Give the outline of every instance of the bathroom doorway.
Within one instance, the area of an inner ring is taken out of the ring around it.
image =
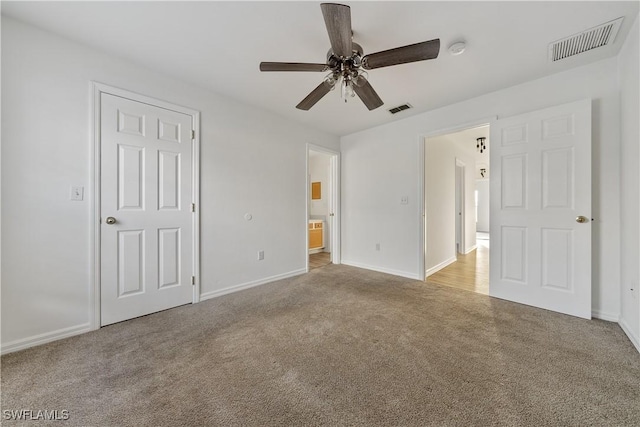
[[[307,271],[333,264],[339,264],[339,197],[338,193],[339,183],[339,153],[325,148],[308,144],[307,149],[307,220],[306,241]]]

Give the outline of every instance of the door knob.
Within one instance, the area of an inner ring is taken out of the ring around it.
[[[587,218],[584,216],[579,216],[577,217],[576,218],[576,222],[580,223],[584,223],[588,222],[588,218]]]
[[[116,219],[113,217],[107,217],[106,220],[106,224],[112,225],[116,223]]]

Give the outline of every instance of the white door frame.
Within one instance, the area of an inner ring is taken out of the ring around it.
[[[426,139],[461,131],[485,125],[493,126],[498,116],[490,116],[472,121],[436,130],[418,135],[418,174],[419,178],[418,187],[419,224],[418,259],[418,279],[424,281],[426,277],[425,265],[426,249],[426,234],[428,231],[426,225],[426,213],[425,180],[426,176],[425,165]]]
[[[465,188],[466,180],[466,164],[456,157],[455,162],[455,191],[456,207],[460,210],[456,212],[456,254],[466,254],[466,243],[465,239],[466,227],[465,228],[466,200]]]
[[[306,175],[305,208],[305,226],[304,230],[305,234],[305,271],[309,272],[309,259],[308,255],[309,245],[309,234],[308,230],[309,212],[310,188],[311,187],[309,161],[309,151],[321,152],[330,156],[329,190],[330,194],[330,201],[329,206],[334,214],[330,228],[331,262],[335,264],[341,264],[340,241],[340,190],[340,152],[324,147],[309,143],[306,143]],[[331,222],[331,217],[327,219]]]
[[[91,167],[91,185],[93,191],[90,197],[90,205],[93,206],[91,218],[91,246],[93,254],[90,264],[92,283],[89,289],[89,302],[90,324],[91,330],[99,329],[101,324],[100,316],[101,304],[100,296],[101,258],[101,229],[100,225],[101,177],[100,134],[101,112],[101,93],[113,95],[185,114],[192,117],[192,127],[195,131],[195,137],[192,142],[192,198],[195,208],[192,231],[193,241],[193,260],[192,267],[195,278],[192,300],[193,304],[199,302],[200,290],[200,253],[199,249],[200,225],[199,213],[200,209],[200,194],[199,190],[200,176],[199,168],[200,146],[200,112],[186,107],[180,106],[150,97],[97,82],[91,82],[93,100],[92,105],[92,133],[91,156],[93,160]]]

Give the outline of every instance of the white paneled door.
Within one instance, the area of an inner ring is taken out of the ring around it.
[[[585,100],[498,120],[491,128],[491,202],[490,295],[496,297],[584,318],[591,318],[591,101]]]
[[[194,255],[192,227],[194,223],[192,208],[193,183],[192,164],[192,116],[102,92],[100,103],[100,188],[101,276],[100,280],[101,308],[101,326],[193,302],[192,280]]]

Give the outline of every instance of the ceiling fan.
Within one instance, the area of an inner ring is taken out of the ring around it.
[[[367,70],[437,58],[440,47],[440,40],[436,39],[370,54],[363,56],[363,50],[360,45],[352,41],[351,14],[350,7],[346,5],[330,3],[322,3],[321,7],[331,46],[327,54],[327,64],[310,63],[260,62],[260,70],[265,72],[282,71],[330,72],[321,83],[295,107],[302,110],[308,110],[337,85],[341,88],[342,97],[346,102],[349,97],[358,96],[370,111],[381,106],[383,102],[367,80]]]

